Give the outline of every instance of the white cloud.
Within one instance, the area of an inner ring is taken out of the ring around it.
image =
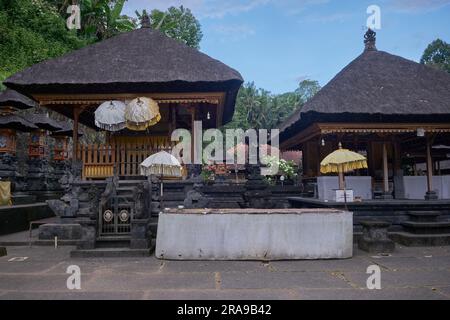
[[[164,10],[171,6],[175,6],[178,7],[182,5],[192,10],[195,15],[200,19],[209,18],[222,18],[228,15],[236,15],[242,13],[248,12],[267,5],[272,5],[282,10],[288,14],[295,14],[303,11],[305,7],[320,4],[328,3],[331,0],[128,0],[125,6],[125,9],[128,14],[133,13],[136,9],[140,10],[145,9],[149,10],[154,9]]]
[[[388,2],[394,10],[406,13],[418,13],[436,10],[446,6],[450,5],[450,0],[392,0]]]
[[[350,18],[354,16],[352,13],[332,13],[334,14],[322,15],[308,15],[302,18],[301,21],[317,23],[326,23],[343,22]]]
[[[230,41],[236,41],[245,39],[255,34],[256,33],[254,29],[247,25],[217,25],[212,27],[212,30],[219,35],[222,39],[223,40]]]

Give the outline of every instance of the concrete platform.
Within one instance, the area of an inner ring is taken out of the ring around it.
[[[157,258],[163,259],[186,260],[271,260],[294,259],[319,259],[348,258],[352,257],[353,239],[353,221],[351,212],[327,209],[188,209],[178,210],[174,209],[159,215],[155,254]]]
[[[0,257],[0,300],[19,300],[23,299],[44,300],[66,299],[71,300],[127,300],[132,299],[153,300],[162,299],[211,300],[220,299],[231,300],[238,299],[259,300],[274,299],[307,300],[327,299],[338,300],[376,300],[380,299],[397,300],[450,300],[450,247],[437,247],[411,248],[399,246],[392,255],[383,256],[366,253],[355,248],[353,258],[338,260],[307,260],[260,262],[256,261],[175,261],[159,260],[154,257],[114,258],[70,258],[70,252],[74,247],[60,247],[56,249],[49,247],[8,247],[8,256]],[[369,276],[366,272],[370,265],[378,265],[381,270],[381,290],[369,290],[365,284]],[[66,284],[69,276],[66,272],[70,265],[79,266],[81,273],[81,290],[69,290]]]

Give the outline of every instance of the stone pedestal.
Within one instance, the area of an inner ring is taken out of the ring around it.
[[[148,219],[133,219],[131,222],[131,230],[130,237],[131,235],[130,244],[130,249],[149,249],[151,245],[151,233],[149,227],[149,223]]]
[[[67,224],[46,224],[39,226],[39,240],[53,240],[56,236],[60,240],[77,240],[81,239],[82,235],[82,228],[80,224],[65,223]]]
[[[380,199],[386,200],[390,200],[393,199],[393,195],[389,192],[384,192],[380,195]]]
[[[395,243],[388,238],[388,228],[390,225],[390,223],[382,221],[361,221],[361,225],[363,226],[363,232],[362,236],[358,241],[358,246],[361,250],[372,253],[389,253],[394,251],[395,247]]]
[[[77,249],[85,249],[83,250],[91,249],[95,249],[96,243],[96,226],[97,224],[95,220],[87,219],[77,219],[76,221],[81,227],[81,241],[77,244]]]
[[[429,191],[427,192],[426,192],[425,196],[425,200],[437,200],[438,198],[438,196],[436,192],[434,191]]]

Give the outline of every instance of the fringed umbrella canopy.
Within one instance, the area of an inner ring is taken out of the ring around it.
[[[140,164],[140,168],[141,174],[147,176],[154,175],[168,177],[182,177],[181,169],[181,165],[177,158],[171,154],[165,151],[162,151],[152,155],[146,159]]]
[[[157,103],[153,99],[142,97],[135,99],[128,103],[125,109],[125,115],[126,127],[131,130],[137,131],[141,131],[145,130],[149,127],[154,125],[161,120],[161,116],[159,112],[159,107]]]
[[[367,162],[366,158],[362,155],[358,153],[345,149],[344,150],[340,145],[339,149],[333,152],[324,158],[320,164],[320,169],[321,173],[336,173],[343,172],[343,173],[351,171],[358,169],[362,169],[367,168]]]
[[[118,101],[106,101],[99,106],[95,112],[95,125],[100,128],[109,131],[117,131],[121,130],[125,128],[125,110],[126,106],[124,102]]]
[[[333,152],[324,158],[320,164],[320,169],[321,173],[339,173],[339,189],[345,189],[344,173],[358,169],[362,169],[367,168],[367,161],[365,157],[358,153],[351,151],[347,149],[343,149],[341,143],[339,143],[339,149]]]

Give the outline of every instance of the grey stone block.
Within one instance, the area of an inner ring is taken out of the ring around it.
[[[82,229],[80,224],[47,224],[39,226],[39,240],[50,240],[56,237],[60,240],[76,240],[81,239],[82,233]]]
[[[388,230],[390,223],[383,221],[361,221],[361,225],[363,226],[363,232],[362,236],[358,240],[358,248],[367,252],[376,253],[389,253],[395,251],[395,243],[388,238]]]

